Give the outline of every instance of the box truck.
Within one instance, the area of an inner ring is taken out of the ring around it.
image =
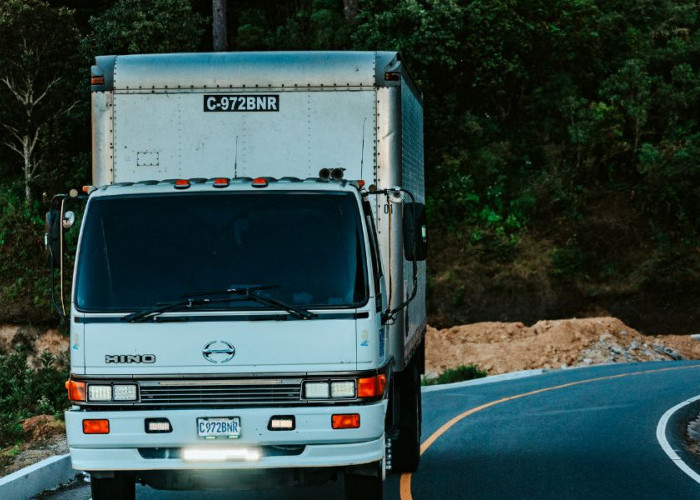
[[[162,489],[236,489],[342,480],[347,498],[381,498],[385,471],[414,471],[418,465],[421,428],[420,373],[424,370],[426,232],[424,202],[422,98],[395,52],[271,52],[98,56],[91,72],[93,185],[84,187],[83,194],[57,195],[47,216],[49,259],[62,278],[53,303],[70,321],[71,375],[66,384],[72,407],[64,414],[73,467],[90,473],[93,499],[134,497],[136,482]],[[66,209],[72,198],[86,199],[77,245],[70,302],[63,294],[64,234],[77,218]]]

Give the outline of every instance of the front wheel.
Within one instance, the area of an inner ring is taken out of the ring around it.
[[[117,476],[112,478],[102,478],[90,477],[92,500],[135,500],[135,478],[128,476]]]
[[[402,373],[398,374],[396,378],[399,410],[398,415],[398,437],[392,441],[392,470],[396,472],[416,472],[420,459],[420,449],[422,410],[420,379],[418,367],[415,361],[410,363]]]

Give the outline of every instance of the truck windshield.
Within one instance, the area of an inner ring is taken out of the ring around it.
[[[266,286],[265,293],[274,299],[306,308],[339,308],[356,307],[365,303],[368,297],[365,256],[359,208],[354,196],[347,193],[268,192],[264,193],[176,193],[164,195],[107,197],[92,199],[86,213],[77,266],[75,300],[77,308],[84,311],[125,312],[177,301],[192,294],[241,286]],[[245,309],[274,308],[263,301],[216,301],[206,307],[218,309]]]

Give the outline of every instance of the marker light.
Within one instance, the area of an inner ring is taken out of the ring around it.
[[[86,402],[86,397],[85,382],[81,382],[72,380],[67,380],[65,386],[68,391],[68,400],[75,402]]]
[[[358,379],[358,397],[361,398],[377,397],[383,395],[386,384],[386,374],[380,374],[374,377],[362,378]]]
[[[91,85],[95,86],[98,85],[103,85],[104,83],[104,76],[97,76],[93,75],[92,77],[91,75]]]
[[[215,180],[214,178],[213,186],[219,188],[221,188],[229,186],[230,180],[227,178],[216,178]]]
[[[288,416],[272,416],[268,425],[268,430],[274,431],[293,430],[295,429],[295,417],[292,415]]]
[[[257,177],[259,178],[255,178],[252,182],[252,186],[258,188],[263,188],[268,186],[268,182],[266,178],[262,177]]]
[[[337,429],[360,428],[360,414],[332,414],[332,428]]]
[[[112,401],[112,389],[110,385],[102,385],[88,384],[88,400],[92,402],[95,401]]]
[[[87,419],[83,421],[83,434],[109,434],[110,430],[109,425],[109,420],[105,419]]]
[[[190,183],[189,180],[183,179],[177,179],[176,181],[175,179],[174,187],[177,189],[186,189],[190,187]]]
[[[226,461],[231,460],[258,461],[262,458],[262,454],[260,450],[255,448],[187,448],[182,451],[182,459],[186,461]]]
[[[400,79],[400,73],[398,72],[386,72],[385,75],[385,80],[388,81],[399,81]]]

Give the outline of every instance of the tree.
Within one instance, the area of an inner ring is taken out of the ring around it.
[[[188,0],[119,0],[116,4],[101,15],[90,19],[93,32],[88,38],[89,49],[95,54],[163,53],[170,52],[188,52],[195,51],[200,47],[206,22],[202,16],[194,12]]]
[[[228,49],[226,22],[226,0],[212,0],[213,22],[212,21],[213,29],[213,47],[214,51],[224,51]]]
[[[64,8],[56,9],[39,0],[5,0],[0,3],[0,120],[3,144],[20,157],[25,199],[28,206],[32,201],[32,187],[44,167],[44,146],[51,123],[70,111],[77,104],[71,79],[77,72],[79,36],[73,21],[72,12]]]

